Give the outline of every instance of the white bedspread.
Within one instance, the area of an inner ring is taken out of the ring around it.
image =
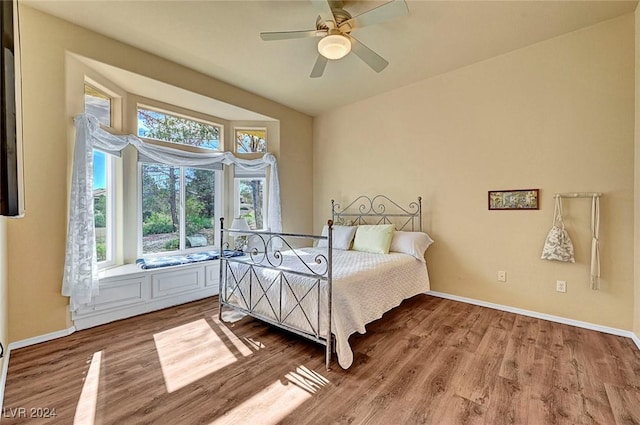
[[[413,257],[403,253],[375,254],[353,251],[333,250],[332,332],[336,339],[336,349],[339,365],[345,369],[351,366],[353,359],[353,353],[348,341],[349,336],[356,332],[365,333],[365,325],[380,318],[384,313],[397,306],[405,299],[430,290],[426,265]],[[307,312],[307,319],[298,308],[293,310],[284,308],[283,316],[291,312],[285,323],[300,329],[309,331],[317,322],[316,289],[301,302]],[[306,293],[310,280],[299,276],[287,275],[288,284],[282,294],[283,305],[295,300],[294,295],[299,299]],[[274,284],[267,291],[267,296],[251,303],[258,313],[270,318],[274,317],[274,305],[278,305],[280,292],[278,284]],[[326,249],[309,248],[295,250],[311,268],[317,271],[324,269],[325,265],[317,265],[314,261],[317,255],[326,255]],[[255,268],[260,277],[258,284],[255,274],[251,281],[255,290],[259,284],[266,290],[279,274],[273,270]],[[248,294],[249,276],[247,266],[236,263],[230,263],[234,274]],[[300,269],[300,261],[295,257],[284,252],[283,267]],[[242,298],[237,290],[227,301],[247,309],[248,298]],[[321,303],[321,314],[326,312],[326,292],[323,285],[320,291]],[[321,335],[326,333],[326,321],[320,320]],[[271,307],[267,302],[267,297],[272,303]]]
[[[332,330],[336,337],[336,349],[340,366],[346,369],[353,363],[353,353],[348,342],[349,336],[355,332],[365,333],[365,325],[380,318],[386,312],[400,304],[403,300],[430,290],[427,269],[425,264],[406,254],[397,253],[383,254],[373,254],[354,251],[335,251],[333,259],[333,271],[334,286],[332,307],[334,312],[333,317]]]

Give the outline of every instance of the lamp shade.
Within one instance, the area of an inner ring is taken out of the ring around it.
[[[247,231],[251,230],[247,221],[243,218],[237,217],[239,218],[234,218],[230,229],[238,230]],[[235,232],[229,232],[230,236],[234,237],[243,235]]]
[[[339,34],[331,34],[322,38],[318,43],[318,52],[327,59],[331,59],[333,60],[342,58],[350,52],[351,48],[351,43],[349,39],[343,35]]]

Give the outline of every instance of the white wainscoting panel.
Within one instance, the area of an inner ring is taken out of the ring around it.
[[[205,286],[204,277],[204,266],[196,269],[177,270],[165,273],[156,273],[152,275],[152,297],[156,298],[173,295],[202,288]]]
[[[101,274],[99,294],[91,303],[83,306],[71,316],[77,329],[84,329],[145,313],[213,296],[218,293],[219,283],[219,260],[191,264],[144,270],[130,264],[105,271]]]

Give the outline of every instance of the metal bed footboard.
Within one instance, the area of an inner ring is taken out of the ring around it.
[[[331,333],[332,317],[331,309],[332,299],[332,244],[333,222],[328,220],[328,236],[256,231],[246,231],[224,228],[224,219],[221,217],[219,301],[219,314],[221,319],[223,307],[228,307],[321,344],[325,345],[325,364],[328,371],[330,367],[333,346]],[[327,251],[314,256],[311,266],[288,240],[327,240]],[[233,257],[225,254],[225,236],[238,236],[246,236],[252,239],[253,248],[248,250],[243,257]],[[297,326],[288,320],[296,310],[303,318],[305,326]],[[312,302],[315,296],[315,312],[310,312],[304,309]],[[290,302],[283,306],[283,293],[287,293]],[[265,270],[271,270],[271,276],[265,278]],[[323,303],[323,289],[326,294],[326,299]],[[284,264],[285,254],[288,259],[288,264]],[[265,314],[264,307],[268,308],[269,314]],[[297,279],[299,283],[292,283],[293,279]],[[302,294],[299,289],[304,286]]]

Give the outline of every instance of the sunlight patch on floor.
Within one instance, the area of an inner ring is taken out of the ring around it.
[[[217,317],[213,317],[212,320],[225,335],[238,351],[244,356],[248,356],[252,354],[252,350],[246,345],[223,323],[221,323]]]
[[[247,423],[265,425],[277,424],[314,395],[320,388],[330,383],[327,379],[318,373],[302,366],[286,374],[284,379],[273,383],[255,395],[234,408],[221,417],[210,423],[209,425],[234,425]]]
[[[252,351],[238,338],[223,325],[217,324],[224,334],[224,338],[214,331],[204,318],[196,321],[161,332],[154,335],[155,344],[164,378],[166,388],[169,393],[180,389],[204,377],[236,362],[238,357],[251,355]]]
[[[95,422],[100,374],[102,358],[102,351],[94,353],[84,381],[74,418],[73,425],[93,425]]]
[[[244,342],[251,347],[254,351],[258,351],[262,349],[267,348],[266,347],[263,343],[252,338],[248,338],[247,337],[243,338]]]
[[[320,388],[325,386],[329,383],[328,379],[318,373],[303,366],[297,367],[295,372],[290,372],[284,376],[292,383],[313,394],[317,392]]]

